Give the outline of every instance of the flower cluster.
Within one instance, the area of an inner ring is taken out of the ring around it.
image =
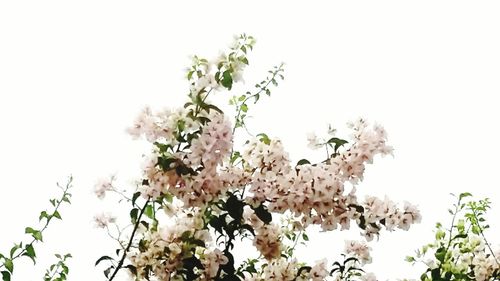
[[[388,199],[368,197],[363,201],[357,200],[356,189],[363,177],[367,163],[371,164],[377,155],[385,156],[392,153],[392,147],[387,144],[387,134],[381,126],[372,126],[362,119],[350,124],[352,135],[349,141],[337,138],[333,129],[329,129],[330,139],[323,141],[314,136],[308,138],[312,148],[327,147],[328,157],[324,161],[314,164],[305,159],[294,165],[280,140],[260,133],[247,141],[243,147],[236,147],[233,142],[234,133],[245,124],[250,99],[257,102],[262,94],[270,95],[269,87],[277,84],[278,77],[283,78],[281,65],[268,72],[272,75],[255,85],[255,91],[230,99],[236,111],[233,121],[208,99],[211,93],[232,89],[233,83],[242,80],[242,71],[249,62],[245,54],[253,48],[254,38],[242,34],[227,53],[212,61],[195,56],[186,77],[190,83],[189,100],[182,109],[166,110],[155,113],[147,107],[143,110],[128,131],[134,138],[143,137],[153,145],[152,153],[145,159],[137,189],[131,197],[125,197],[132,205],[130,216],[133,230],[129,241],[121,241],[121,257],[104,272],[110,281],[121,268],[128,268],[136,280],[230,280],[374,280],[373,275],[365,274],[357,267],[371,261],[368,244],[348,241],[345,258],[343,266],[338,262],[328,265],[325,259],[311,266],[294,259],[293,251],[299,239],[306,241],[305,230],[311,225],[319,225],[325,231],[349,229],[353,221],[369,241],[384,228],[391,231],[397,228],[408,230],[411,224],[420,222],[420,212],[408,202],[402,208]],[[255,249],[261,258],[238,266],[232,253],[239,238],[251,238]],[[292,230],[286,230],[272,218],[284,215],[291,216],[294,226]],[[114,190],[110,181],[97,183],[96,193],[101,199],[107,191]],[[97,220],[99,226],[104,227],[113,220],[101,215]],[[293,247],[286,245],[286,238],[293,241]],[[139,201],[145,201],[141,208]]]
[[[94,216],[94,222],[96,227],[99,228],[105,228],[110,224],[116,222],[116,217],[113,216],[109,213],[101,213]]]
[[[146,180],[142,185],[140,190],[144,198],[157,198],[162,194],[169,193],[182,200],[186,206],[200,206],[205,205],[219,196],[225,191],[222,179],[217,168],[229,154],[232,147],[232,138],[231,125],[224,115],[215,112],[207,116],[210,120],[201,128],[201,132],[198,138],[192,140],[189,148],[184,151],[177,151],[167,156],[163,155],[158,151],[156,151],[146,159],[143,165],[143,172]],[[183,175],[178,173],[180,169],[188,170],[189,174]],[[168,157],[166,161],[164,157]]]
[[[356,257],[362,264],[369,263],[371,263],[372,259],[370,255],[371,246],[370,248],[366,243],[358,241],[350,240],[347,241],[345,241],[345,247],[344,252],[349,255]]]
[[[211,242],[211,237],[207,230],[203,229],[204,225],[203,219],[199,212],[195,213],[183,213],[176,217],[173,225],[161,227],[155,231],[145,232],[137,250],[129,251],[128,258],[136,271],[137,276],[147,278],[150,274],[154,274],[159,280],[170,280],[171,276],[175,276],[176,270],[180,269],[184,259],[192,255],[192,250],[196,248],[197,243],[207,243]],[[203,260],[207,263],[207,270],[212,274],[211,268],[215,267],[212,263],[224,261],[218,252],[211,253],[206,252],[207,259]]]
[[[264,224],[253,211],[249,208],[244,210],[244,217],[246,222],[254,228],[255,234],[253,244],[265,259],[270,260],[280,257],[283,248],[282,244],[280,240],[281,232],[281,228],[277,225],[272,223],[270,224]]]
[[[391,153],[392,148],[386,145],[386,134],[383,128],[379,126],[369,127],[367,121],[359,120],[356,125],[352,125],[354,142],[350,148],[336,154],[323,163],[313,165],[309,164],[298,165],[293,169],[288,156],[279,140],[270,140],[268,143],[255,139],[247,145],[242,157],[246,165],[246,170],[253,171],[249,186],[250,194],[246,200],[255,203],[270,202],[269,209],[275,212],[283,213],[288,210],[300,218],[305,228],[310,224],[318,224],[326,231],[350,228],[350,221],[355,220],[365,231],[366,238],[371,239],[374,234],[378,234],[382,224],[391,232],[395,226],[408,231],[410,224],[420,222],[420,213],[413,205],[406,203],[403,209],[399,209],[396,204],[388,199],[382,200],[370,196],[362,203],[358,202],[354,187],[350,192],[346,192],[345,187],[348,182],[355,186],[362,179],[366,163],[372,163],[376,154],[385,155]]]
[[[114,176],[109,176],[111,177],[102,178],[97,181],[94,187],[94,192],[99,199],[103,199],[105,196],[106,192],[114,190],[113,189],[113,184]]]
[[[175,138],[179,123],[183,123],[183,130],[190,131],[195,131],[199,128],[197,123],[188,118],[187,117],[188,111],[183,108],[175,110],[165,109],[155,113],[152,112],[151,108],[145,107],[136,118],[135,122],[131,127],[127,128],[127,132],[136,139],[143,136],[150,142],[155,142],[159,140],[163,140],[172,144],[175,145],[179,142]]]
[[[377,281],[377,279],[373,273],[365,273],[358,269],[352,260],[345,260],[342,266],[344,268],[338,271],[339,267],[333,269],[329,268],[328,264],[326,259],[316,261],[314,265],[308,266],[298,262],[296,259],[288,260],[284,258],[279,258],[271,262],[264,267],[261,272],[248,276],[243,280],[248,281],[263,281],[267,280],[284,281],[289,281],[293,280],[300,281],[322,281],[326,280],[333,281],[347,280],[366,281]]]

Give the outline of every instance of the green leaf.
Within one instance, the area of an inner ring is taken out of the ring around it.
[[[11,273],[13,273],[14,265],[12,260],[10,259],[5,259],[5,260],[4,264],[7,270]]]
[[[258,134],[257,133],[257,137],[259,137],[259,140],[264,143],[268,145],[269,145],[271,141],[269,137],[266,135],[268,134],[262,133]]]
[[[446,255],[446,249],[442,247],[438,249],[437,250],[435,254],[435,256],[440,263],[443,263]]]
[[[220,82],[221,82],[221,85],[229,90],[231,90],[233,82],[233,77],[232,79],[231,71],[227,70],[223,72],[223,76]]]
[[[133,208],[130,212],[130,217],[133,225],[134,224],[135,224],[137,220],[138,215],[138,211],[140,211],[136,208]]]
[[[309,241],[309,238],[306,233],[303,233],[302,235],[302,239],[305,241]]]
[[[34,239],[39,241],[43,241],[42,233],[39,231],[36,232],[32,234],[34,235],[32,235]]]
[[[124,267],[128,269],[129,269],[129,271],[133,274],[131,275],[135,276],[137,275],[137,271],[136,267],[130,264]]]
[[[44,218],[48,219],[48,213],[45,211],[43,211],[40,213],[39,220],[40,221]]]
[[[151,219],[154,219],[154,211],[153,206],[149,205],[148,205],[145,210],[144,214]]]
[[[65,264],[61,264],[61,266],[63,269],[63,273],[67,274],[69,273],[69,269]],[[66,276],[64,274],[60,274],[62,275]],[[64,280],[66,280],[65,277]]]
[[[10,273],[6,271],[3,271],[1,272],[2,276],[2,280],[5,281],[10,281],[11,279],[11,275]]]
[[[480,229],[477,225],[473,225],[472,228],[472,232],[477,235],[481,234],[480,233]]]
[[[211,218],[209,222],[210,226],[211,226],[217,231],[222,234],[223,234],[223,230],[222,230],[225,221],[224,221],[219,217],[215,216]]]
[[[345,144],[348,143],[346,140],[338,139],[340,138],[333,137],[326,142],[329,144],[335,144],[334,149],[334,150],[336,153],[338,149]]]
[[[62,199],[62,201],[66,202],[70,204],[71,204],[71,202],[67,196],[64,196]]]
[[[160,157],[159,156],[157,164],[163,171],[173,170],[171,169],[175,168],[170,166],[172,166],[171,164],[173,164],[177,162],[177,160],[176,158]],[[174,166],[176,165],[172,165]]]
[[[95,266],[96,266],[101,262],[105,260],[112,260],[114,259],[108,256],[103,256],[101,257],[96,261]]]
[[[345,259],[343,263],[344,265],[344,266],[348,264],[348,263],[352,261],[352,262],[357,263],[359,263],[359,260],[355,257],[350,257],[346,259]]]
[[[27,234],[31,234],[34,239],[38,241],[43,241],[42,237],[42,233],[41,232],[30,227],[26,227],[25,232]]]
[[[56,210],[55,212],[54,210],[53,217],[60,219],[61,221],[62,219],[62,218],[59,212]]]
[[[253,96],[255,99],[254,103],[257,103],[260,97],[260,95],[258,94],[256,94]]]
[[[247,104],[242,104],[241,107],[240,107],[243,112],[247,112],[248,111],[248,107]]]
[[[438,230],[435,235],[436,240],[440,240],[444,238],[445,238],[446,233],[444,231],[440,230]]]
[[[25,248],[26,252],[22,255],[25,256],[26,256],[32,259],[33,263],[36,264],[36,262],[35,257],[36,259],[36,254],[34,249],[32,245],[33,244],[27,244]]]
[[[156,142],[154,144],[160,151],[160,153],[164,153],[168,151],[168,150],[173,148],[172,147],[170,144],[167,144]]]
[[[173,201],[173,195],[169,193],[165,193],[163,194],[164,196],[164,200],[169,203],[172,203]]]
[[[234,151],[231,157],[230,162],[232,164],[239,158],[241,157],[241,153],[238,151]]]
[[[222,114],[224,112],[221,109],[216,106],[212,104],[208,104],[207,103],[206,108],[208,111],[208,113],[210,109],[212,109]]]
[[[254,211],[255,213],[260,220],[266,224],[268,224],[272,221],[272,217],[271,213],[267,210],[263,204],[262,204],[255,208]]]
[[[464,239],[468,237],[468,235],[466,234],[456,234],[458,235],[454,236],[452,240],[459,239]]]
[[[243,215],[243,209],[245,205],[243,202],[239,201],[237,197],[235,195],[231,194],[227,200],[225,205],[227,211],[229,215],[239,222],[242,219]]]
[[[12,258],[17,250],[21,248],[22,247],[22,243],[18,244],[16,244],[11,248],[10,253],[10,257]]]
[[[410,262],[414,262],[417,260],[415,258],[411,256],[407,256],[405,259],[405,261]]]
[[[431,270],[431,274],[432,280],[441,280],[441,275],[440,268],[436,268]]]
[[[462,192],[459,196],[459,198],[460,200],[466,197],[468,197],[472,196],[472,194],[468,192],[464,192],[463,194]]]
[[[245,229],[250,232],[253,236],[255,236],[255,232],[252,226],[248,224],[243,224],[242,226],[241,224],[241,229]]]
[[[360,214],[364,214],[364,207],[360,205],[352,204],[351,204],[347,207],[352,207],[356,209],[356,213],[357,212]]]
[[[138,198],[141,194],[141,192],[137,191],[139,192],[134,193],[132,199],[132,205],[135,205],[135,203]]]
[[[311,164],[309,160],[305,159],[302,159],[298,161],[296,165],[297,166],[309,164]]]

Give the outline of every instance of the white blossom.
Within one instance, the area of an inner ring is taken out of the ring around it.
[[[116,217],[113,216],[109,213],[101,213],[99,214],[94,216],[94,222],[96,227],[99,228],[106,228],[110,223],[114,223],[116,221]]]

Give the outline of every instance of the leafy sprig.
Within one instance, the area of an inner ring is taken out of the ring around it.
[[[47,269],[43,280],[46,281],[62,281],[67,280],[67,277],[69,273],[69,268],[66,263],[69,258],[73,258],[71,254],[60,255],[62,254],[55,254],[55,256],[58,260],[57,263],[50,265],[49,269]]]
[[[21,257],[25,256],[29,258],[36,264],[37,255],[36,254],[35,247],[36,243],[43,243],[43,234],[53,220],[54,219],[63,220],[60,211],[61,205],[64,203],[71,204],[71,200],[72,194],[69,192],[72,187],[73,178],[71,176],[64,187],[58,184],[56,185],[62,190],[62,195],[58,198],[50,199],[49,201],[53,208],[51,211],[44,210],[40,212],[39,221],[44,223],[40,228],[32,227],[26,227],[24,232],[32,238],[28,242],[24,241],[17,243],[10,249],[9,254],[4,254],[0,253],[0,269],[4,268],[5,270],[0,271],[3,281],[10,281],[14,271],[14,261]]]
[[[488,248],[489,252],[486,257],[491,256],[498,266],[498,260],[493,251],[484,233],[489,226],[487,224],[483,225],[486,221],[484,216],[490,207],[490,201],[488,198],[475,201],[470,199],[473,194],[467,192],[457,195],[453,195],[457,201],[453,206],[455,208],[447,210],[452,216],[450,228],[446,230],[441,223],[436,223],[435,242],[427,244],[417,250],[415,256],[408,256],[405,260],[411,263],[420,262],[426,265],[427,269],[421,276],[421,281],[442,280],[476,280],[474,266],[470,261],[465,264],[461,257],[464,255],[475,255],[480,241],[471,237],[480,235],[482,241]],[[500,270],[498,269],[484,280],[497,280],[500,276]],[[427,254],[431,254],[433,258],[431,263],[425,258]]]

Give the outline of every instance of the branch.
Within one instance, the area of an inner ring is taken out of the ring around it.
[[[118,272],[122,267],[127,254],[133,242],[134,237],[140,223],[142,215],[144,214],[145,210],[149,203],[149,199],[143,207],[138,217],[133,230],[127,246],[122,256],[115,269],[115,270],[111,276],[108,280],[110,281],[113,280]]]

